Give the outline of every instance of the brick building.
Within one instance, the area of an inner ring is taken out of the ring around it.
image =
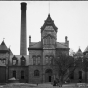
[[[54,77],[56,74],[54,67],[54,58],[60,56],[58,55],[62,53],[68,55],[69,55],[69,41],[67,39],[67,35],[65,38],[65,42],[62,43],[58,42],[57,41],[57,28],[54,23],[54,22],[51,17],[50,14],[49,14],[46,20],[45,21],[45,22],[41,28],[41,41],[39,42],[31,42],[31,36],[29,36],[29,49],[28,47],[29,53],[29,82],[35,83],[36,82],[52,82]]]
[[[13,55],[12,51],[8,48],[7,47],[4,41],[3,40],[0,46],[0,83],[3,82],[8,82],[8,79],[13,78],[19,79],[20,82],[38,83],[51,82],[52,82],[57,75],[57,73],[55,69],[55,66],[54,59],[60,55],[61,54],[69,55],[69,42],[67,38],[67,36],[65,36],[65,41],[63,42],[57,42],[57,35],[58,29],[54,23],[54,22],[49,14],[42,27],[41,28],[41,41],[37,42],[32,42],[31,40],[31,36],[29,36],[29,46],[27,50],[26,46],[27,48],[26,37],[26,3],[21,3],[21,36],[21,40],[20,55]],[[85,77],[86,79],[85,73],[81,68],[82,64],[80,67],[75,70],[71,77],[71,82],[79,82],[79,78],[84,80],[81,81],[84,82],[85,82]],[[88,56],[88,47],[87,47],[83,54],[80,48],[76,54],[75,53],[75,58],[81,57],[81,60],[84,55]],[[26,55],[28,49],[29,53],[29,55]]]

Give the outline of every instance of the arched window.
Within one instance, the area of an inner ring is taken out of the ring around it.
[[[34,76],[39,76],[40,74],[39,70],[35,70],[34,72]]]
[[[12,65],[17,65],[18,63],[18,61],[16,57],[14,56],[12,59]]]
[[[33,65],[36,65],[36,56],[34,54],[32,58],[33,58]]]
[[[26,62],[24,55],[23,57],[22,55],[21,60],[21,66],[25,66]]]
[[[51,66],[53,63],[53,56],[51,55],[49,58],[49,62]]]
[[[6,59],[5,58],[2,60],[5,65],[6,63]]]
[[[16,78],[16,71],[14,69],[13,73],[13,77]]]
[[[21,73],[21,79],[24,79],[24,70],[22,70]]]
[[[47,44],[47,39],[45,37],[43,40],[44,42],[42,43]]]
[[[41,56],[37,56],[37,65],[40,65],[40,62]]]
[[[45,57],[45,60],[46,66],[49,62],[49,56],[47,54]]]

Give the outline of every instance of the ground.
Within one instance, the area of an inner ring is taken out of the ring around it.
[[[49,83],[46,83],[46,84],[39,84],[37,85],[37,84],[27,84],[27,83],[14,83],[13,84],[11,83],[11,84],[0,85],[0,88],[59,88],[59,86],[54,86],[52,84]],[[62,88],[80,88],[80,87],[77,87],[77,85],[76,84],[64,84],[62,87]],[[81,88],[88,88],[88,84],[86,85],[86,87],[83,86],[81,86]],[[79,84],[78,84],[79,85]]]

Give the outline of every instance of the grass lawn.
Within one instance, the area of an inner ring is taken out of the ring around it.
[[[56,86],[54,86],[50,84],[40,84],[37,86],[36,84],[32,84],[22,83],[10,83],[12,84],[0,85],[0,88],[80,88],[80,87],[75,86],[75,84],[71,84],[63,85],[62,87]],[[88,88],[88,86],[85,87],[81,86],[81,88],[85,88]]]

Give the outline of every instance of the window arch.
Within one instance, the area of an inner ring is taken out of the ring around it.
[[[21,66],[25,66],[26,62],[24,55],[23,57],[22,55],[21,60]]]
[[[39,70],[35,70],[34,72],[34,76],[39,76],[40,74]]]

